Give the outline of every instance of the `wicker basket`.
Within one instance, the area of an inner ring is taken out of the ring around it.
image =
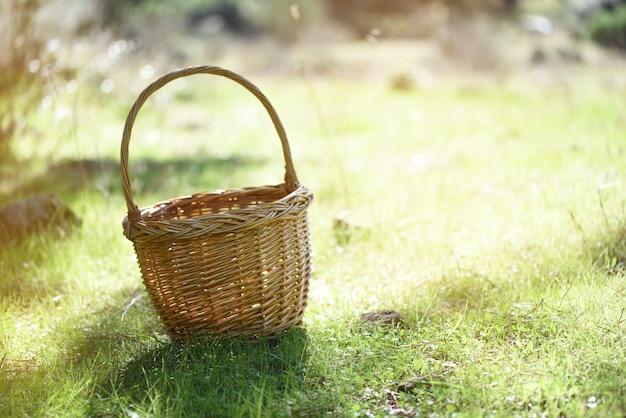
[[[198,336],[260,336],[273,335],[301,322],[306,304],[311,271],[309,225],[306,211],[313,198],[312,192],[298,183],[285,131],[273,107],[263,93],[249,81],[234,73],[217,67],[199,66],[175,71],[162,77],[147,87],[138,97],[127,118],[121,145],[121,165],[123,188],[129,214],[123,220],[124,235],[133,243],[145,286],[168,333],[175,339],[186,339]],[[138,112],[149,96],[172,80],[200,73],[225,77],[243,86],[261,102],[270,116],[281,142],[285,164],[285,183],[273,186],[252,187],[223,191],[206,191],[165,201],[141,209],[134,203],[128,167],[128,150],[132,128]]]

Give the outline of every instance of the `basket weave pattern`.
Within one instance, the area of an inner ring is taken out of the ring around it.
[[[300,323],[305,309],[311,272],[309,227],[307,209],[313,198],[311,191],[299,184],[293,165],[285,131],[274,109],[265,96],[251,83],[235,73],[216,67],[202,66],[175,71],[154,82],[143,91],[129,113],[123,135],[121,155],[122,179],[128,214],[123,221],[124,233],[133,243],[144,283],[157,312],[170,335],[177,340],[202,335],[225,336],[272,335]],[[219,75],[239,83],[259,99],[270,116],[281,141],[285,163],[285,183],[274,186],[249,187],[224,191],[206,191],[165,201],[141,209],[134,203],[128,170],[128,149],[133,123],[142,105],[152,93],[174,79],[200,73]]]

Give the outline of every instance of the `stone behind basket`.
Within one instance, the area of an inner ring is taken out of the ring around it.
[[[128,213],[123,222],[124,234],[133,243],[143,280],[152,302],[169,335],[178,340],[207,336],[221,337],[274,335],[294,325],[300,324],[306,307],[311,267],[311,248],[307,210],[313,199],[313,193],[298,182],[284,128],[269,100],[256,86],[236,73],[214,66],[197,66],[171,72],[152,83],[140,94],[128,115],[123,133],[121,149],[122,182]],[[209,74],[225,77],[243,86],[259,100],[270,116],[281,142],[285,164],[285,182],[279,185],[252,187],[222,191],[206,191],[157,203],[140,209],[134,202],[128,167],[128,151],[132,128],[137,114],[150,95],[173,80],[196,74]]]

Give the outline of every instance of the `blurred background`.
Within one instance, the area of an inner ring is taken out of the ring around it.
[[[16,157],[10,141],[28,134],[28,116],[47,111],[55,114],[51,120],[57,123],[72,117],[70,107],[57,105],[64,95],[81,91],[84,97],[115,97],[116,92],[136,94],[147,82],[172,69],[188,65],[215,64],[249,75],[255,73],[281,77],[299,76],[304,70],[309,77],[364,78],[386,82],[394,89],[426,88],[446,78],[477,76],[501,82],[514,75],[539,68],[587,65],[603,65],[623,59],[626,48],[626,0],[325,0],[302,2],[282,0],[200,0],[178,1],[146,0],[5,0],[0,5],[0,18],[4,35],[0,40],[0,159],[6,164]],[[5,164],[2,173],[4,181],[10,175]]]

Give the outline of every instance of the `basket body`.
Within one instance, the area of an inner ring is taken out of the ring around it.
[[[137,100],[128,116],[122,140],[122,179],[128,212],[123,221],[124,233],[133,244],[145,287],[158,314],[170,336],[178,340],[202,336],[228,337],[233,336],[262,336],[273,335],[300,323],[306,306],[311,268],[311,249],[307,210],[314,195],[297,180],[284,130],[271,104],[255,86],[234,73],[215,67],[191,67],[166,75],[147,87]],[[139,110],[149,95],[173,79],[197,73],[217,74],[232,79],[251,91],[262,103],[270,115],[280,137],[286,164],[285,183],[274,186],[250,187],[225,191],[208,191],[164,201],[141,209],[134,203],[128,171],[128,148],[132,126]]]
[[[177,340],[205,334],[220,336],[273,335],[301,322],[306,305],[311,266],[308,216],[306,210],[313,196],[304,186],[289,194],[282,185],[218,192],[207,192],[163,202],[143,210],[142,222],[131,222],[125,219],[124,224],[133,243],[145,286],[157,311],[169,334]]]

